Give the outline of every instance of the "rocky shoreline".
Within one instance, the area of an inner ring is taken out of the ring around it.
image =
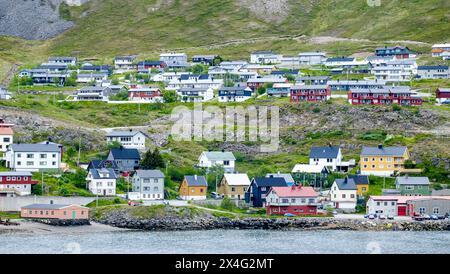
[[[366,231],[450,231],[450,220],[432,221],[426,221],[420,222],[416,221],[380,220],[320,218],[239,218],[234,219],[222,217],[205,216],[189,218],[183,217],[165,216],[153,218],[132,217],[126,210],[115,210],[106,213],[100,217],[95,218],[96,222],[115,227],[141,230],[160,231],[204,230],[221,229],[243,229],[284,230],[343,230]]]

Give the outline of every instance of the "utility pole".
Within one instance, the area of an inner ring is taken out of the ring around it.
[[[77,165],[79,168],[80,163],[81,151],[81,136],[79,131],[78,130],[79,136],[79,143],[78,154]],[[79,129],[80,131],[80,128]]]
[[[41,185],[42,189],[41,192],[43,196],[44,194],[44,178],[43,171],[41,171]]]

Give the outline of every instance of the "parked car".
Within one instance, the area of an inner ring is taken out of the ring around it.
[[[382,214],[381,214],[377,217],[381,220],[385,220],[386,218],[386,216]]]
[[[211,195],[212,198],[215,199],[222,199],[223,198],[222,195],[221,195],[216,192],[212,192]]]
[[[430,215],[430,219],[433,220],[439,220],[438,216],[434,214],[432,215]]]
[[[368,216],[369,217],[367,218],[372,220],[376,218],[377,217],[373,214],[371,214]]]
[[[370,214],[366,214],[365,213],[364,218],[368,219],[366,218],[369,218]]]
[[[332,213],[333,215],[337,215],[338,213],[335,209]]]
[[[143,202],[141,201],[136,201],[130,200],[129,202],[128,200],[128,205],[131,206],[139,206],[143,204]]]
[[[392,220],[394,219],[394,216],[389,214],[388,216],[387,214],[387,219]]]
[[[286,213],[285,212],[284,217],[294,217],[297,216],[291,213]]]

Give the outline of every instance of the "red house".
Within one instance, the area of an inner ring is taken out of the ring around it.
[[[31,185],[34,185],[38,183],[38,181],[32,179],[32,174],[29,172],[0,172],[0,197],[5,196],[13,196],[17,195],[22,196],[31,194]]]
[[[422,105],[422,98],[419,97],[407,87],[403,86],[398,86],[396,87],[387,87],[372,89],[353,89],[348,92],[348,101],[353,105],[361,105],[365,104],[370,105],[387,105],[396,104],[404,106],[417,106]]]
[[[313,215],[317,214],[317,204],[318,194],[312,187],[302,186],[288,186],[284,187],[272,187],[268,193],[266,197],[266,211],[267,215],[283,215],[287,213],[299,216],[300,215]]]
[[[140,72],[147,73],[149,70],[154,69],[162,70],[166,68],[167,66],[167,64],[163,61],[142,61],[137,64],[137,71]]]
[[[132,88],[129,90],[128,97],[130,101],[137,101],[156,102],[161,102],[163,101],[163,97],[161,92],[159,88],[146,87],[142,87],[140,88]]]
[[[329,86],[325,85],[300,85],[298,86],[292,86],[290,90],[290,98],[291,102],[297,102],[302,101],[315,102],[326,101],[331,98],[331,90]]]
[[[436,101],[441,104],[444,103],[450,103],[450,88],[438,88],[436,91]]]

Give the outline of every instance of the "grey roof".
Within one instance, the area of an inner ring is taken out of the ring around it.
[[[392,195],[392,196],[396,195],[400,195],[401,193],[401,191],[396,189],[382,189],[382,194],[383,196],[387,196]]]
[[[327,158],[337,158],[340,148],[337,146],[326,146],[322,147],[312,147],[309,156],[309,158],[320,158],[318,159]]]
[[[140,178],[163,178],[165,177],[163,173],[159,170],[137,170],[136,173]]]
[[[418,66],[417,70],[448,70],[449,68],[449,66],[439,65],[430,65],[428,66]]]
[[[69,204],[29,204],[31,205],[23,206],[22,209],[42,209],[46,210],[46,209],[50,210],[61,209],[72,205]]]
[[[13,144],[11,145],[11,149],[15,152],[60,152],[60,147],[59,149],[58,145],[52,144]]]
[[[291,182],[295,182],[295,181],[290,173],[268,173],[266,176],[266,178],[274,177],[275,178],[283,178],[287,183]]]
[[[347,178],[343,179],[336,179],[335,182],[340,190],[356,190],[357,188],[355,182],[352,178]]]
[[[90,169],[91,174],[94,179],[116,179],[117,177],[114,170],[110,168],[103,168],[99,169]],[[99,174],[104,173],[109,175],[107,176],[102,176]]]
[[[405,176],[403,177],[397,177],[396,180],[396,185],[430,185],[430,181],[429,181],[428,177],[415,177]]]
[[[139,131],[113,131],[106,134],[107,137],[132,137],[141,132]]]
[[[191,175],[186,175],[185,177],[186,181],[188,184],[188,186],[208,186],[205,176]]]
[[[215,161],[219,161],[228,160],[232,161],[236,160],[236,159],[232,152],[213,151],[207,151],[209,152],[204,152],[204,153],[209,160]]]
[[[403,156],[405,152],[407,149],[407,147],[363,147],[362,149],[361,156]]]
[[[122,148],[117,148],[111,149],[111,151],[110,152],[115,160],[120,159],[130,159],[141,160],[140,155],[137,149],[129,149],[121,147]]]
[[[348,175],[348,177],[354,180],[357,185],[365,185],[369,184],[369,176],[365,175]]]
[[[328,85],[297,85],[290,88],[293,90],[311,90],[316,89],[321,90],[328,89]]]

